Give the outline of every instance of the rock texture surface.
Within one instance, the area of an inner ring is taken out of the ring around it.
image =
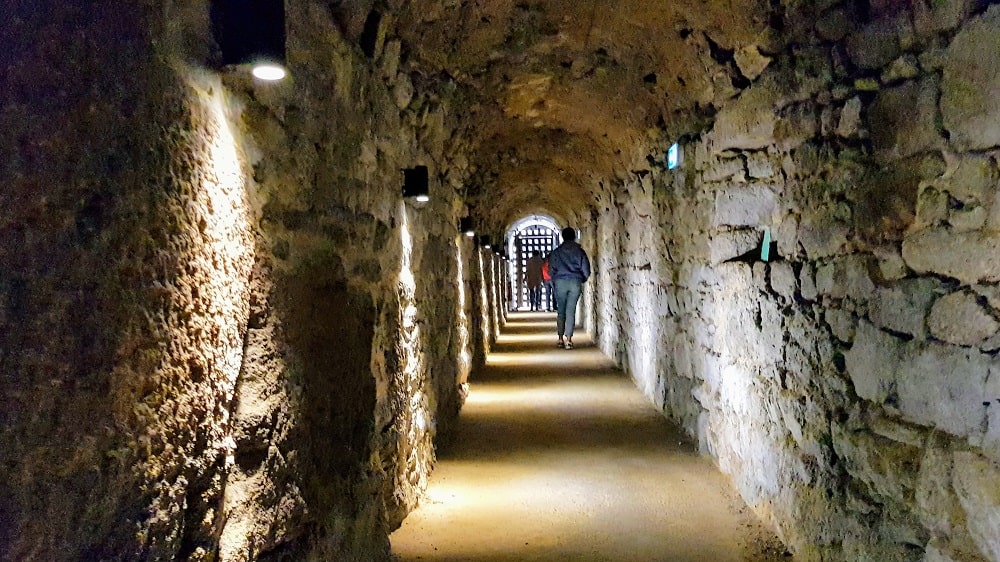
[[[271,86],[251,82],[242,71],[211,72],[196,60],[212,61],[207,2],[175,2],[162,7],[18,3],[4,28],[5,67],[2,92],[3,180],[0,263],[0,397],[0,558],[7,560],[185,560],[378,559],[388,557],[388,534],[415,504],[434,461],[434,441],[458,415],[471,365],[482,360],[502,318],[496,302],[481,300],[503,282],[496,256],[459,237],[462,137],[445,117],[449,102],[427,88],[408,86],[405,105],[398,91],[408,78],[389,64],[374,65],[341,33],[328,10],[313,2],[289,6],[289,63],[297,69],[294,81]],[[434,201],[420,208],[400,200],[401,169],[422,164],[432,168]]]
[[[0,556],[9,560],[185,560],[378,559],[388,557],[387,534],[419,500],[438,440],[446,437],[464,398],[470,368],[483,359],[503,319],[508,270],[496,255],[457,235],[456,222],[467,215],[498,241],[515,219],[541,212],[580,229],[596,270],[584,293],[583,314],[596,339],[659,408],[683,425],[801,560],[998,560],[996,483],[1000,472],[1000,182],[996,52],[1000,6],[976,0],[919,2],[775,1],[601,3],[592,0],[286,2],[288,81],[269,85],[252,81],[243,68],[222,68],[208,0],[133,2],[11,1],[0,27],[0,451]],[[431,201],[420,205],[400,199],[401,169],[427,166]],[[680,166],[669,170],[664,153],[679,140]]]
[[[602,196],[590,247],[598,257],[593,324],[602,348],[624,364],[641,389],[670,416],[681,422],[737,484],[743,496],[803,560],[997,560],[996,485],[1000,464],[996,449],[999,361],[994,347],[1000,319],[993,295],[997,280],[995,233],[986,218],[997,210],[997,140],[989,130],[991,70],[978,68],[983,47],[999,34],[996,6],[976,16],[961,2],[943,2],[933,8],[955,16],[945,27],[919,31],[932,39],[913,41],[913,21],[930,26],[926,13],[872,9],[870,24],[843,36],[832,23],[845,14],[833,7],[812,28],[800,21],[803,42],[823,46],[807,50],[793,46],[777,55],[755,84],[719,114],[713,126],[683,145],[687,161],[680,169],[620,180]],[[845,60],[884,78],[872,87],[845,67]],[[768,262],[760,257],[765,230],[777,241]],[[643,244],[620,244],[642,231]]]

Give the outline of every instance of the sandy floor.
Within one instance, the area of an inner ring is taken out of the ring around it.
[[[710,461],[699,456],[681,432],[664,420],[632,384],[580,333],[574,351],[554,348],[554,314],[515,314],[484,369],[473,375],[471,392],[453,440],[439,452],[439,461],[422,504],[391,537],[394,555],[398,560],[479,561],[522,560],[747,561],[788,560],[779,541],[769,532],[763,530]]]

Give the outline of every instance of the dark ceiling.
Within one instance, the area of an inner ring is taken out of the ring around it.
[[[665,150],[676,136],[694,131],[724,103],[750,84],[769,62],[766,54],[774,50],[780,20],[767,0],[679,0],[674,2],[642,0],[418,0],[368,8],[383,14],[385,36],[402,39],[404,65],[417,74],[455,82],[461,102],[453,110],[463,119],[474,150],[468,197],[476,215],[497,233],[515,219],[533,212],[544,212],[565,220],[590,206],[600,181],[648,167],[647,155]],[[361,26],[363,17],[357,16],[355,27]]]

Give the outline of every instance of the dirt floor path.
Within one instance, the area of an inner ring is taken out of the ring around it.
[[[778,539],[763,529],[709,460],[700,456],[679,429],[670,425],[611,362],[581,333],[575,350],[556,349],[553,314],[514,314],[485,368],[473,374],[470,394],[453,439],[439,453],[439,461],[422,504],[391,537],[395,560],[474,561],[755,561],[788,560]]]

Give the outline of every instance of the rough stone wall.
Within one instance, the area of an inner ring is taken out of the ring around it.
[[[415,504],[433,461],[433,440],[458,414],[474,351],[485,347],[481,326],[495,313],[472,299],[493,290],[478,268],[492,269],[493,257],[472,254],[456,231],[465,144],[448,123],[449,101],[399,68],[399,45],[380,36],[377,55],[369,60],[322,1],[288,4],[290,80],[275,86],[253,85],[241,72],[213,72],[207,2],[192,0],[152,6],[103,2],[18,2],[2,32],[0,176],[6,186],[0,200],[0,560],[158,560],[379,559],[387,556],[387,534]],[[400,201],[400,168],[431,164],[433,178],[448,173],[449,183],[432,183],[432,203],[420,208]]]
[[[770,522],[802,560],[1000,560],[1000,344],[998,237],[1000,116],[995,96],[1000,84],[993,55],[1000,46],[1000,8],[953,1],[914,5],[872,4],[868,23],[854,27],[856,4],[820,3],[796,20],[802,38],[775,56],[761,78],[716,116],[712,128],[686,143],[682,168],[624,181],[601,196],[598,221],[597,334],[602,349],[619,359],[651,400],[684,425],[735,482],[745,500]],[[759,258],[765,229],[777,243],[768,263]]]

